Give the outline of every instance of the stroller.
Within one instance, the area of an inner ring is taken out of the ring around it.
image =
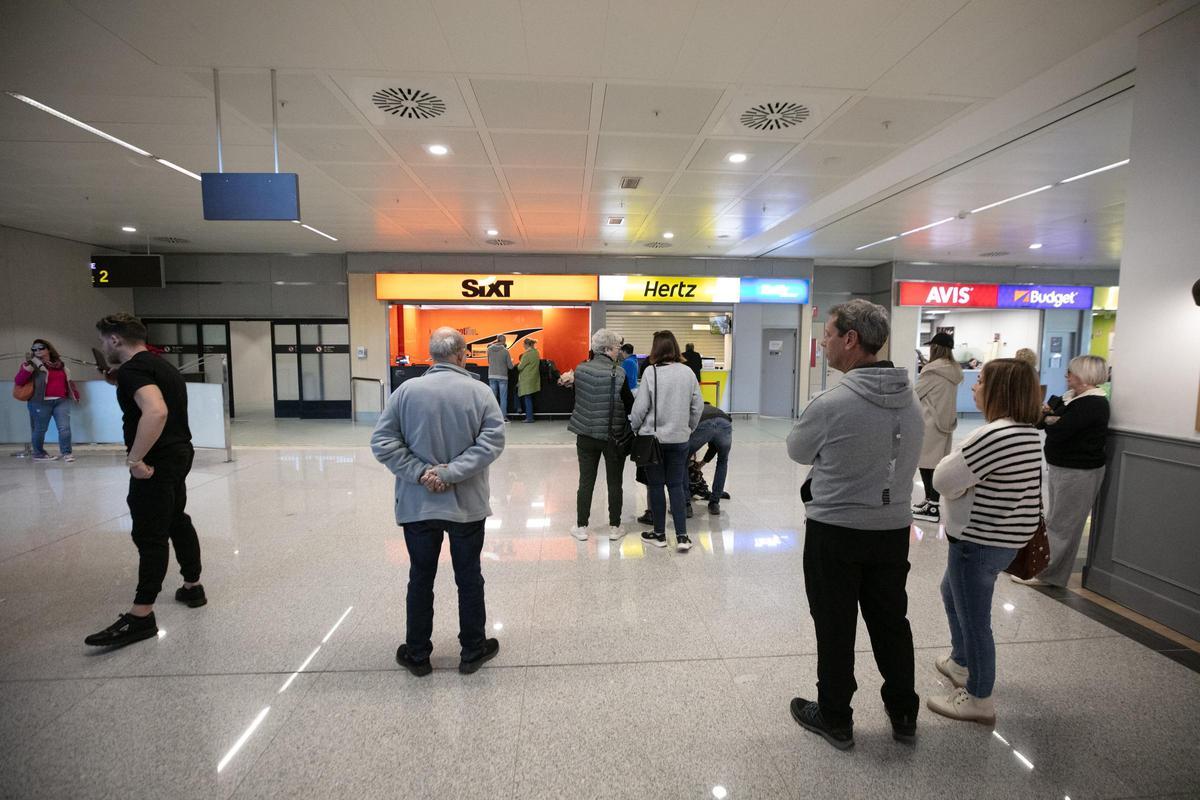
[[[711,497],[711,492],[702,470],[704,462],[692,456],[688,462],[688,486],[689,492],[688,499],[689,505],[692,498],[698,498],[708,501]]]

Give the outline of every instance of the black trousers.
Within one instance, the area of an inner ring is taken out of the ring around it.
[[[940,503],[940,495],[933,486],[933,479],[934,469],[926,468],[920,468],[919,470],[924,486],[925,494],[927,500],[936,503]]]
[[[192,466],[194,451],[190,445],[162,453],[155,453],[146,463],[154,467],[154,474],[146,480],[131,478],[127,500],[132,520],[132,539],[139,552],[138,582],[134,604],[153,604],[161,590],[169,565],[169,542],[173,547],[185,582],[198,582],[201,572],[201,554],[197,533],[186,510],[186,478]]]
[[[916,719],[920,701],[914,689],[914,655],[912,633],[907,617],[906,577],[910,567],[908,560],[909,528],[880,531],[857,530],[808,520],[805,527],[804,568],[807,595],[816,630],[818,655],[818,702],[825,721],[836,727],[852,726],[851,698],[858,687],[854,677],[854,652],[858,611],[860,606],[878,668],[885,681],[880,692],[889,716]]]
[[[428,658],[432,650],[431,640],[434,617],[434,586],[444,534],[449,533],[451,561],[458,590],[458,600],[461,654],[463,660],[473,659],[484,652],[486,636],[485,582],[481,572],[481,554],[485,532],[485,519],[464,523],[435,520],[407,523],[403,527],[406,545],[410,559],[409,579],[406,603],[407,621],[406,641],[410,656],[417,660]]]
[[[609,525],[620,525],[623,500],[622,486],[625,457],[619,453],[612,440],[602,440],[582,435],[577,435],[577,453],[579,468],[579,483],[577,493],[577,525],[581,527],[588,526],[594,490],[601,456],[605,462],[608,499]]]

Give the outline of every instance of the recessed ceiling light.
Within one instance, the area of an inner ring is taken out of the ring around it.
[[[1043,245],[1040,243],[1033,243],[1029,245],[1028,249],[1035,250],[1041,249]]]
[[[737,152],[733,152],[726,155],[726,160],[731,163],[738,164],[743,163],[748,159],[748,155],[745,153]]]
[[[486,235],[491,236],[498,236],[500,232],[496,229],[489,229],[486,231]]]
[[[666,239],[673,239],[674,237],[674,233],[669,231],[662,233],[663,238]]]
[[[124,232],[129,233],[133,233],[138,232],[136,228],[132,226],[124,226],[120,229]]]
[[[434,144],[427,146],[427,150],[431,155],[442,156],[449,154],[449,149],[447,146],[439,144]]]

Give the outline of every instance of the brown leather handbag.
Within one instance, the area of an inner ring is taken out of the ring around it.
[[[1011,563],[1004,571],[1020,579],[1027,580],[1034,578],[1048,566],[1050,559],[1050,548],[1047,535],[1045,518],[1042,509],[1041,500],[1039,495],[1039,523],[1031,539],[1019,550]]]
[[[12,397],[16,400],[24,402],[32,400],[35,389],[35,384],[32,379],[24,384],[14,384],[12,391]]]

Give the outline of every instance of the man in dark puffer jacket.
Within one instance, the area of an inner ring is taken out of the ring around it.
[[[579,464],[579,484],[577,492],[577,523],[570,532],[578,541],[586,541],[594,488],[601,456],[605,459],[608,492],[609,536],[612,541],[619,540],[625,532],[621,525],[622,486],[625,457],[617,448],[614,439],[628,428],[628,414],[633,402],[620,361],[621,355],[621,337],[610,331],[601,328],[591,336],[592,357],[574,370],[575,405],[567,429],[577,435],[577,452]]]

